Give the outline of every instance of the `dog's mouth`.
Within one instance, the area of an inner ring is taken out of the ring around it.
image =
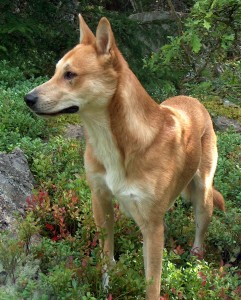
[[[61,110],[57,112],[47,113],[38,112],[36,111],[35,113],[40,116],[56,116],[62,114],[71,114],[75,113],[79,111],[79,107],[77,106],[72,106]]]

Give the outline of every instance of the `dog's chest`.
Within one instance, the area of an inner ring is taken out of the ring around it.
[[[93,147],[94,153],[99,162],[103,165],[105,169],[105,173],[98,176],[102,179],[113,194],[113,195],[117,197],[125,194],[126,190],[130,188],[131,184],[128,182],[123,165],[122,158],[110,131],[103,128],[100,128],[90,135],[90,141]]]
[[[94,154],[100,163],[104,166],[105,170],[105,174],[93,174],[93,179],[96,187],[102,189],[105,185],[112,192],[113,196],[117,199],[125,213],[129,214],[130,206],[133,206],[133,203],[137,204],[141,202],[148,197],[146,190],[142,186],[137,179],[131,180],[126,176],[125,167],[124,169],[122,158],[110,131],[103,128],[99,128],[99,130],[89,132],[89,141],[92,145],[92,149],[94,150]]]

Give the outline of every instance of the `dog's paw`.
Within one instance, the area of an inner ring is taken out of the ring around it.
[[[108,273],[108,270],[112,268],[115,264],[115,260],[114,259],[110,261],[109,262],[108,264],[104,264],[103,268],[102,269],[102,286],[105,291],[108,291],[109,285],[109,279],[110,277]]]
[[[109,285],[109,278],[110,278],[108,273],[106,270],[102,275],[102,286],[105,291],[108,291]]]
[[[191,254],[191,255],[195,256],[200,260],[202,260],[204,256],[204,248],[202,247],[198,247],[194,246],[196,247],[193,246],[190,252]]]

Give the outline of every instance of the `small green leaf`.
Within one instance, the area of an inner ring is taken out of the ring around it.
[[[195,34],[193,34],[191,38],[191,45],[193,52],[198,53],[200,50],[202,45],[201,43],[201,39]]]
[[[209,30],[211,26],[210,22],[209,22],[206,20],[205,19],[203,24],[204,28],[206,28],[208,30]]]
[[[3,46],[0,45],[0,50],[4,51],[3,52],[7,53],[7,48]]]

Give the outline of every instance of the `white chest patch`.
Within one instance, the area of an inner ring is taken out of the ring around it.
[[[100,122],[102,126],[96,126],[92,127],[92,121],[91,124],[85,123],[86,127],[89,137],[89,142],[93,145],[93,149],[98,160],[104,165],[106,172],[105,174],[93,174],[93,178],[92,178],[95,182],[97,188],[101,188],[106,185],[113,195],[118,201],[122,210],[128,215],[131,216],[131,210],[133,209],[133,205],[142,206],[150,197],[150,192],[146,191],[139,183],[134,181],[130,182],[126,177],[121,156],[112,135],[110,130],[107,124],[103,127],[104,122]]]
[[[125,195],[129,185],[126,178],[124,169],[122,164],[122,160],[110,130],[108,124],[102,120],[98,125],[93,127],[91,126],[93,122],[90,124],[87,123],[86,126],[88,132],[89,138],[89,142],[93,145],[93,149],[98,160],[105,166],[106,172],[104,176],[101,176],[105,183],[111,191],[115,197],[119,196],[124,193]]]

